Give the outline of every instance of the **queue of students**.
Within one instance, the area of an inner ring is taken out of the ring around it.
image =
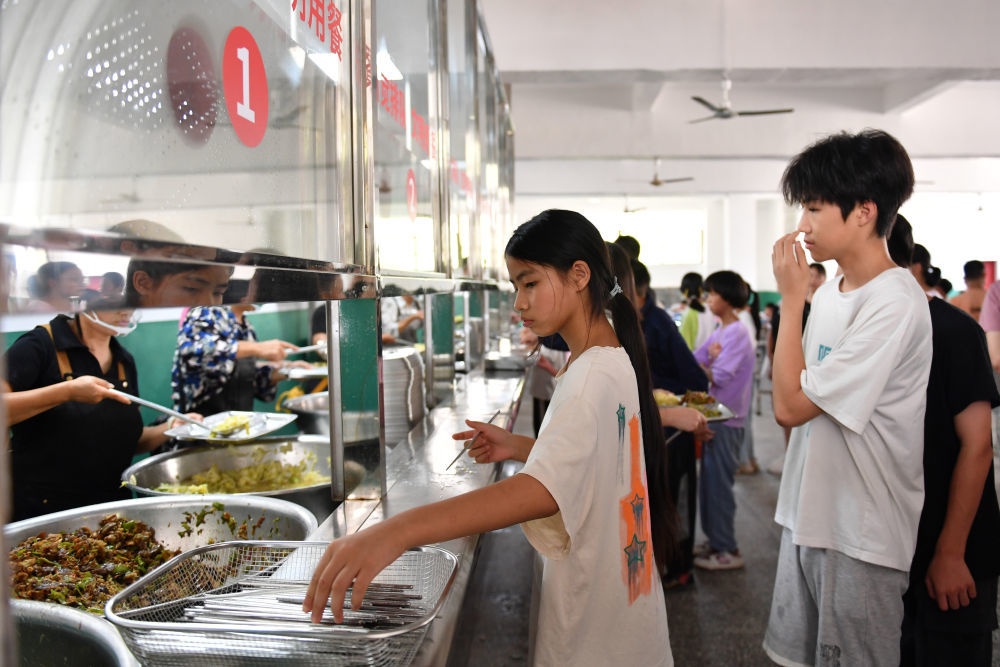
[[[869,130],[823,138],[793,159],[780,181],[786,202],[804,207],[798,230],[776,241],[771,259],[782,302],[781,325],[773,345],[773,398],[776,420],[791,429],[775,517],[783,531],[764,650],[781,665],[989,664],[995,619],[1000,528],[989,443],[989,409],[1000,403],[989,373],[990,353],[1000,337],[1000,314],[980,331],[958,310],[928,295],[903,265],[913,263],[912,249],[895,260],[888,249],[900,206],[913,193],[913,169],[904,147],[883,131]],[[643,332],[643,322],[654,322],[646,302],[632,303],[594,225],[575,212],[549,210],[518,227],[505,249],[507,268],[517,293],[515,306],[525,325],[541,337],[559,333],[570,352],[535,440],[475,421],[454,438],[473,442],[468,454],[477,461],[524,460],[523,472],[488,487],[398,515],[331,544],[316,570],[303,606],[317,621],[328,603],[338,619],[346,590],[353,584],[352,605],[358,607],[372,578],[406,548],[519,523],[544,561],[534,665],[672,665],[661,578],[677,531],[662,427],[670,419],[653,403],[650,361],[658,339]],[[741,556],[733,535],[732,475],[750,397],[744,386],[753,369],[753,345],[735,315],[748,299],[746,285],[736,273],[723,271],[708,276],[706,307],[722,322],[693,352],[710,382],[710,390],[736,412],[737,418],[712,428],[702,450],[701,511],[709,546],[698,558],[712,570],[740,566]],[[843,273],[812,291],[806,249],[816,261],[835,260]],[[810,317],[803,317],[811,293]]]

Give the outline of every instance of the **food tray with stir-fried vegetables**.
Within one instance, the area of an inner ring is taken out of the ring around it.
[[[411,661],[430,622],[438,613],[454,578],[458,558],[441,548],[423,547],[407,551],[375,577],[358,611],[351,609],[350,591],[345,601],[344,622],[336,625],[328,608],[318,625],[300,608],[314,570],[328,544],[322,543],[262,542],[232,542],[190,551],[155,570],[113,597],[106,606],[106,616],[119,630],[131,651],[146,665],[234,665],[259,664],[332,665],[406,665]]]
[[[196,440],[219,444],[228,444],[252,440],[277,431],[292,422],[298,417],[294,414],[235,411],[225,411],[206,417],[203,422],[204,427],[186,423],[165,431],[167,436],[182,440]]]
[[[272,498],[208,495],[126,500],[78,508],[9,524],[4,527],[5,542],[11,546],[8,557],[13,597],[46,601],[102,614],[104,602],[115,592],[180,551],[227,540],[240,539],[303,539],[317,527],[316,519],[309,511],[293,503]]]
[[[682,395],[678,395],[663,389],[654,389],[654,397],[659,407],[687,407],[698,410],[705,416],[707,422],[717,422],[726,421],[736,416],[729,407],[719,402],[709,393],[701,391],[688,391]]]

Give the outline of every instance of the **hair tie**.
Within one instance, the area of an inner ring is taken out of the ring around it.
[[[618,281],[617,276],[614,276],[614,285],[610,292],[610,298],[614,298],[617,295],[622,293],[623,291]]]

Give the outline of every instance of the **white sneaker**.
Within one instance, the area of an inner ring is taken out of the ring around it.
[[[692,553],[694,557],[703,557],[707,556],[712,553],[711,543],[707,540],[703,542],[694,546]]]
[[[782,474],[785,457],[784,452],[780,457],[774,461],[767,467],[767,471],[772,474],[780,476]]]
[[[714,552],[708,555],[696,557],[693,562],[696,567],[708,570],[726,570],[739,569],[744,567],[744,563],[740,554],[728,552]]]

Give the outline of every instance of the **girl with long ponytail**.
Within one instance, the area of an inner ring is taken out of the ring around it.
[[[531,544],[542,555],[543,571],[534,657],[536,665],[602,664],[673,665],[660,574],[672,545],[675,522],[667,488],[663,433],[652,393],[642,331],[635,310],[612,271],[608,252],[598,231],[582,214],[549,209],[516,228],[504,251],[508,272],[517,293],[514,305],[525,325],[540,337],[559,333],[570,348],[570,357],[560,376],[537,439],[513,435],[498,426],[467,420],[470,429],[453,435],[456,440],[475,440],[468,452],[480,464],[512,459],[526,462],[520,473],[482,489],[404,512],[330,545],[316,569],[303,606],[318,623],[328,599],[338,622],[346,589],[353,584],[352,605],[357,609],[372,578],[409,547],[442,541],[520,523]]]

